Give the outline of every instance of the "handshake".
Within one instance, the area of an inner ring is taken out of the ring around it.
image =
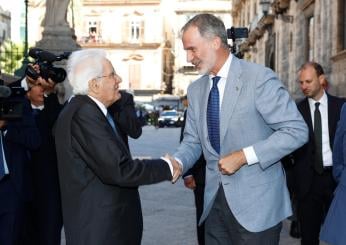
[[[238,171],[241,167],[247,163],[246,157],[243,151],[239,150],[240,151],[235,151],[231,153],[220,158],[218,165],[219,171],[224,175],[231,175]],[[172,184],[173,183],[174,184],[182,174],[182,164],[181,164],[174,158],[168,154],[167,153],[164,157],[164,158],[170,161],[173,168]]]
[[[173,168],[173,174],[172,179],[171,181],[173,185],[179,178],[182,174],[182,165],[174,158],[168,154],[167,154],[163,157],[168,160],[169,160]]]

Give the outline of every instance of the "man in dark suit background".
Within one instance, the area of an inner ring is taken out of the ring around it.
[[[116,123],[118,127],[121,137],[129,149],[128,136],[132,138],[136,139],[140,137],[142,133],[142,126],[140,120],[137,118],[133,96],[133,95],[125,91],[119,91],[121,95],[121,98],[111,105],[108,109]]]
[[[58,160],[58,168],[61,191],[64,225],[67,245],[92,245],[101,243],[105,245],[133,245],[140,244],[143,230],[141,207],[138,190],[138,185],[151,184],[166,180],[171,180],[174,172],[174,179],[180,174],[178,165],[161,159],[153,160],[133,160],[127,147],[119,135],[117,127],[111,117],[107,112],[107,108],[120,98],[119,89],[120,77],[116,74],[112,65],[103,50],[86,49],[72,53],[67,63],[68,77],[75,95],[69,103],[65,106],[56,123],[55,138]]]
[[[203,211],[204,194],[205,182],[205,174],[206,162],[202,154],[201,157],[197,161],[194,166],[187,171],[182,177],[183,177],[185,187],[186,187],[194,191],[194,195],[196,210],[197,233],[198,243],[200,245],[205,245],[204,232],[204,222],[200,225],[198,225],[201,216]],[[187,109],[184,112],[184,118],[183,123],[181,129],[180,138],[180,142],[183,140],[186,118]],[[182,102],[185,108],[187,108],[188,104],[187,96],[182,96]]]
[[[23,97],[21,101],[23,108],[23,112],[21,118],[15,119],[11,119],[1,118],[0,123],[1,134],[0,155],[1,158],[0,163],[5,171],[0,173],[0,242],[2,245],[25,244],[23,240],[24,230],[27,215],[26,211],[26,207],[32,196],[32,192],[30,174],[30,155],[29,151],[37,148],[40,144],[40,136],[30,109],[28,101]]]
[[[43,245],[47,244],[56,245],[60,245],[61,240],[62,218],[60,191],[58,178],[57,161],[55,148],[55,144],[52,132],[54,124],[62,108],[57,96],[54,92],[54,86],[48,88],[41,85],[36,85],[31,87],[27,93],[27,96],[31,103],[32,110],[35,117],[36,123],[41,135],[42,143],[38,149],[31,152],[32,156],[32,177],[34,190],[32,215],[31,219],[32,234],[30,244],[37,245]]]
[[[298,108],[309,128],[309,141],[299,149],[294,152],[293,183],[293,190],[295,195],[298,199],[298,217],[301,227],[301,243],[311,245],[319,245],[319,234],[321,225],[330,205],[335,187],[335,182],[332,176],[332,152],[334,139],[337,123],[339,121],[341,108],[345,100],[328,94],[324,89],[324,83],[325,77],[323,69],[318,63],[312,62],[308,62],[301,67],[299,71],[299,80],[301,89],[306,97],[298,104]]]
[[[27,74],[22,78],[10,84],[11,87],[22,87],[26,92],[27,97],[31,104],[31,111],[34,116],[36,125],[39,131],[41,139],[41,143],[39,147],[31,152],[31,167],[30,175],[33,188],[33,198],[28,207],[28,216],[25,226],[25,244],[31,244],[35,245],[46,244],[60,244],[62,224],[62,217],[61,202],[57,168],[57,163],[55,147],[52,131],[53,126],[62,107],[58,100],[55,87],[56,83],[51,78],[45,79],[40,75],[40,64],[28,64],[33,69],[31,75],[34,70],[37,74],[37,79]]]

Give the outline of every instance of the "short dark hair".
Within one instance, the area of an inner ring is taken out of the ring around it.
[[[191,19],[182,27],[181,31],[182,33],[186,31],[189,27],[194,26],[198,28],[198,30],[202,37],[207,38],[219,37],[221,40],[223,47],[228,49],[227,34],[227,32],[224,24],[222,20],[211,14],[205,13],[203,14],[199,14],[195,16]]]
[[[314,69],[318,77],[324,74],[324,71],[322,67],[319,63],[311,61],[305,63],[300,67],[299,71],[304,70],[309,67],[315,68]]]
[[[184,95],[183,97],[182,95],[180,99],[183,101],[183,100],[187,100],[187,95]]]

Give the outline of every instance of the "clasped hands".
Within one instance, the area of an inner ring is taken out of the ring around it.
[[[182,174],[182,167],[180,163],[174,158],[168,154],[167,155],[166,153],[165,158],[169,159],[173,167],[173,174],[171,182],[174,184]]]
[[[244,165],[248,162],[247,161],[244,152],[241,150],[239,150],[222,157],[219,161],[218,166],[220,172],[225,175],[229,175],[233,174],[237,171]],[[174,184],[182,174],[182,167],[180,163],[174,158],[168,154],[167,153],[164,157],[170,160],[173,167],[173,171],[172,182]]]

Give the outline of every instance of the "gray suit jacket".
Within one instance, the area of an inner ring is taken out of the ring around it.
[[[182,161],[184,170],[188,170],[198,159],[202,151],[207,162],[205,194],[204,199],[204,212],[201,218],[201,222],[205,219],[209,212],[220,184],[222,184],[229,207],[239,223],[252,233],[262,231],[275,225],[285,218],[291,215],[291,206],[286,184],[285,175],[280,159],[305,143],[308,138],[308,129],[294,102],[283,85],[270,69],[233,57],[230,67],[221,108],[220,119],[220,138],[221,144],[220,156],[212,147],[208,137],[206,114],[208,97],[210,88],[208,75],[203,76],[189,86],[188,91],[189,104],[184,139],[174,156]],[[234,151],[242,149],[252,145],[260,162],[250,165],[245,165],[233,175],[222,175],[218,169],[218,162],[221,157]]]

